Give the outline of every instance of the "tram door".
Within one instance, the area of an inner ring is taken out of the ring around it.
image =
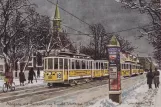
[[[70,61],[69,59],[64,59],[64,71],[63,69],[64,75],[64,80],[68,80],[69,76],[69,73]]]

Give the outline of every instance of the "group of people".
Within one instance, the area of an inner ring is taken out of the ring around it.
[[[159,79],[160,73],[157,69],[156,67],[154,72],[153,73],[151,68],[150,70],[147,74],[146,76],[147,78],[147,84],[149,85],[149,89],[152,89],[152,85],[154,81],[155,88],[159,88],[159,83],[160,83]]]
[[[28,83],[33,83],[33,82],[34,76],[36,80],[36,75],[32,67],[29,71],[28,76]],[[21,70],[19,74],[20,86],[23,85],[24,87],[24,82],[26,81],[24,72]],[[40,71],[38,67],[37,72],[37,78],[40,78]],[[36,81],[37,83],[37,80]]]

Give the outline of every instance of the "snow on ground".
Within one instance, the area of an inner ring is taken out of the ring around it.
[[[29,87],[41,85],[45,85],[43,78],[43,73],[41,70],[40,74],[40,78],[37,78],[37,83],[34,77],[33,84],[29,83],[31,84],[28,84],[28,71],[25,71],[25,75],[26,81],[24,82],[25,84],[25,86],[20,86],[20,83],[18,78],[15,78],[13,81],[15,82],[16,88],[27,87]],[[0,91],[2,91],[2,88],[4,83],[4,79],[5,78],[1,77],[0,82]],[[35,73],[36,75],[36,72]]]
[[[20,84],[19,79],[14,79],[14,80],[16,87],[17,88],[26,87],[30,87],[35,86],[44,85],[44,83],[45,85],[44,80],[40,79],[37,79],[37,83],[36,80],[33,80],[33,84],[29,83],[31,84],[28,84],[28,80],[26,81],[25,82],[25,86],[20,86]],[[2,91],[3,83],[4,85],[4,80],[0,80],[0,91]]]
[[[101,99],[94,104],[95,105],[89,106],[92,107],[161,107],[161,86],[159,89],[155,89],[154,84],[153,85],[153,89],[148,89],[148,85],[147,85],[146,81],[147,80],[143,81],[139,83],[138,83],[132,87],[128,89],[123,91],[122,94],[122,104],[119,104],[114,102],[109,99],[109,97],[108,97]],[[160,76],[160,82],[161,80],[161,74]]]

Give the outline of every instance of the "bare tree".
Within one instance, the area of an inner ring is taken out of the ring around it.
[[[53,49],[57,49],[60,50],[64,48],[69,48],[73,49],[72,43],[71,42],[69,38],[68,37],[67,32],[66,34],[63,30],[63,32],[59,32],[55,31],[52,25],[51,21],[49,17],[44,15],[41,15],[39,20],[38,22],[37,31],[36,33],[37,37],[36,37],[38,41],[37,42],[37,49],[41,50],[45,50],[45,55],[48,56],[51,52]]]
[[[152,44],[155,49],[154,51],[155,55],[156,56],[160,56],[155,54],[161,54],[157,52],[160,52],[161,48],[157,46],[161,44],[161,37],[160,39],[161,33],[161,15],[160,0],[119,0],[119,2],[123,3],[126,8],[134,9],[138,9],[141,13],[148,14],[151,18],[151,25],[149,26],[143,27],[140,31],[142,34],[143,35],[138,37],[143,37],[147,36],[150,43]],[[159,57],[154,57],[158,60],[160,60],[161,58]]]
[[[131,45],[133,44],[124,38],[118,35],[116,35],[117,38],[120,44],[121,50],[121,51],[126,52],[130,52],[130,53],[134,51],[136,48],[136,47]]]
[[[81,47],[81,52],[85,54],[87,54],[91,56],[93,57],[91,58],[97,59],[101,59],[101,58],[103,59],[108,58],[108,54],[107,49],[109,47],[107,47],[111,38],[114,35],[108,34],[107,34],[105,29],[103,25],[99,23],[98,24],[94,24],[91,26],[90,27],[90,31],[93,35],[93,37],[92,37],[89,45],[85,47],[86,46]],[[134,51],[135,47],[131,45],[131,43],[127,40],[126,40],[118,35],[115,36],[118,38],[118,39],[120,43],[122,51],[126,51],[130,52]]]
[[[35,9],[35,5],[30,3],[28,0],[0,0],[0,40],[1,52],[3,52],[4,59],[6,67],[4,68],[6,68],[5,72],[8,72],[11,67],[12,69],[13,61],[16,61],[16,58],[23,59],[25,54],[30,52],[28,51],[33,47],[31,42],[27,44],[30,44],[30,46],[28,46],[28,50],[23,50],[26,49],[27,49],[25,43],[26,36],[29,36],[30,31],[35,24],[35,19],[36,15]]]

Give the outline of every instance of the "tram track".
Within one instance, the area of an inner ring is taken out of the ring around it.
[[[34,91],[37,90],[37,91],[41,89],[43,90],[44,89],[48,88],[47,85],[44,84],[42,85],[43,84],[35,86],[29,87],[23,87],[23,86],[19,88],[15,88],[17,89],[14,91],[9,91],[5,93],[1,91],[0,90],[0,94],[1,98],[3,96],[8,96],[15,95],[28,92],[30,91]],[[121,79],[124,80],[131,78],[129,77],[127,77],[125,78]],[[98,81],[98,80],[99,79],[95,80],[92,82]],[[107,78],[106,77],[106,79],[107,79]],[[79,84],[78,83],[78,85],[79,85]],[[56,85],[56,87],[57,87],[57,86]]]
[[[0,101],[1,103],[10,102],[17,103],[15,102],[27,103],[27,102],[29,103],[36,102],[44,100],[58,96],[61,94],[64,94],[68,92],[68,93],[78,90],[88,89],[90,88],[99,86],[108,84],[108,80],[104,80],[100,81],[101,80],[97,81],[93,81],[85,84],[84,83],[71,87],[67,87],[51,88],[44,88],[43,90],[39,91],[37,90],[41,90],[40,89],[36,90],[35,91],[35,92],[32,91],[31,93],[29,90],[29,92],[21,94],[18,94],[14,95],[1,98],[0,97]],[[122,83],[127,80],[131,78],[124,78],[123,80],[122,78]],[[130,79],[134,79],[138,77],[133,77]]]

